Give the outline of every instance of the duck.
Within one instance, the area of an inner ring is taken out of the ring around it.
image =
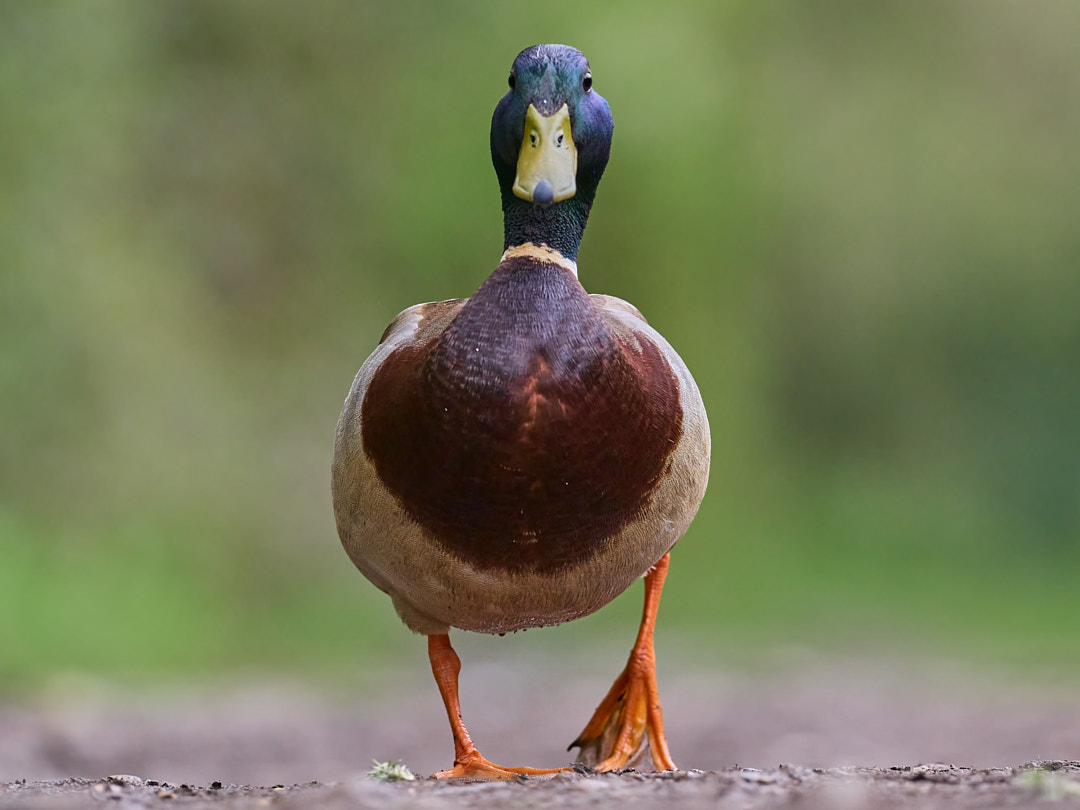
[[[501,194],[505,241],[499,263],[471,297],[412,305],[395,317],[355,377],[338,421],[330,474],[336,529],[348,557],[366,578],[389,596],[400,619],[414,633],[426,636],[430,665],[449,719],[454,745],[454,765],[433,775],[437,779],[499,780],[552,774],[573,767],[616,772],[643,762],[648,752],[657,770],[673,770],[657,687],[654,627],[671,551],[693,520],[705,493],[710,463],[710,428],[698,386],[680,356],[631,304],[613,296],[587,293],[578,278],[577,253],[610,152],[614,125],[609,103],[595,90],[589,61],[574,47],[551,44],[526,48],[513,60],[506,91],[491,116],[490,151]],[[498,634],[565,623],[597,611],[644,577],[644,605],[640,627],[626,665],[570,748],[579,748],[576,764],[548,769],[498,765],[481,755],[464,724],[458,690],[461,662],[450,642],[450,630]]]

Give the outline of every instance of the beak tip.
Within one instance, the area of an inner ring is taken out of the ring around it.
[[[535,187],[533,193],[533,202],[538,205],[545,207],[551,205],[554,200],[554,190],[549,180],[543,179]]]

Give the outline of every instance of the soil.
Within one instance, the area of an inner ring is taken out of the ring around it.
[[[120,808],[422,808],[643,807],[720,808],[887,808],[1080,807],[1080,691],[1069,683],[993,680],[978,670],[942,664],[818,657],[805,651],[789,651],[753,669],[734,670],[661,658],[660,684],[672,753],[683,770],[668,773],[566,774],[505,784],[445,784],[427,780],[382,782],[365,775],[374,760],[401,760],[420,776],[449,765],[452,751],[443,709],[420,654],[414,666],[368,675],[356,693],[302,684],[247,680],[213,686],[134,693],[72,677],[48,684],[34,699],[0,705],[0,808],[71,808],[105,805]],[[512,642],[500,652],[462,644],[462,695],[465,717],[482,752],[499,763],[551,766],[569,762],[563,746],[575,736],[621,665],[618,654],[601,651],[584,662],[531,656]]]
[[[72,779],[48,782],[0,785],[5,807],[76,808],[92,805],[95,798],[121,810],[158,807],[195,808],[338,808],[486,809],[551,807],[579,808],[615,805],[626,808],[766,808],[789,807],[810,810],[842,810],[860,808],[1059,808],[1080,802],[1080,762],[1036,762],[1019,769],[969,769],[940,764],[890,769],[847,768],[817,769],[788,766],[768,770],[744,769],[675,771],[662,773],[581,774],[573,773],[512,783],[446,784],[433,780],[387,783],[358,779],[341,783],[262,787],[214,784],[208,787],[166,784],[120,775],[98,780]]]

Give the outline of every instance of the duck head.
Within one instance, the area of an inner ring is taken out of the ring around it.
[[[502,195],[506,248],[529,242],[548,245],[574,260],[601,176],[608,161],[614,124],[607,101],[595,91],[589,63],[579,50],[565,45],[540,45],[525,49],[515,59],[509,77],[509,91],[499,102],[493,114],[491,130],[491,152]]]

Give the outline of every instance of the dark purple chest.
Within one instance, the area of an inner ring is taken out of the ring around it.
[[[678,381],[658,347],[642,336],[635,346],[618,341],[599,316],[594,303],[570,272],[553,265],[518,258],[502,264],[436,340],[395,350],[377,370],[366,393],[362,413],[364,446],[380,477],[408,515],[445,549],[479,569],[548,572],[586,560],[642,512],[655,490],[681,435],[682,419]]]

